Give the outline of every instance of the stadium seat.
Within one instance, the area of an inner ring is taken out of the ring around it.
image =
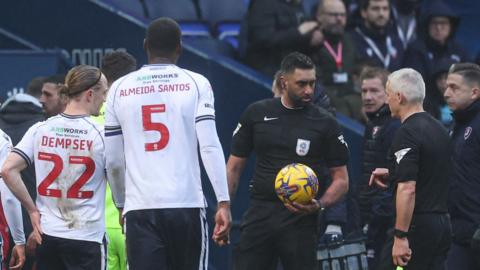
[[[168,0],[143,0],[145,3],[148,10],[150,19],[154,19],[160,17],[169,17],[178,21],[194,21],[199,20],[194,4],[192,0],[174,0],[176,1]]]
[[[143,21],[147,19],[148,12],[143,4],[144,2],[143,0],[135,1],[113,0],[104,0],[103,2],[110,5],[115,8],[124,13],[134,17]]]
[[[308,18],[314,18],[316,14],[316,10],[318,5],[319,0],[303,0],[303,5],[305,13]]]
[[[210,24],[213,28],[217,23],[224,21],[241,21],[247,9],[247,6],[244,1],[238,0],[198,0],[199,4],[200,12],[203,20],[210,22]]]
[[[196,21],[179,21],[179,24],[182,31],[182,36],[185,37],[211,37],[209,25],[207,23]]]
[[[230,22],[227,21],[223,22],[218,22],[215,27],[215,34],[218,39],[222,41],[224,41],[231,45],[236,50],[238,50],[239,43],[238,36],[239,38],[240,28],[240,22],[236,22],[232,21]]]

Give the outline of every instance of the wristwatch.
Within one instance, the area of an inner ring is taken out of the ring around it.
[[[394,236],[398,238],[406,238],[408,236],[408,232],[403,231],[398,229],[394,229]]]
[[[325,206],[319,201],[321,200],[316,200],[317,204],[319,207],[318,211],[321,212],[323,212],[325,210]]]

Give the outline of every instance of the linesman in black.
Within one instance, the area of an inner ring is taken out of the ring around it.
[[[394,265],[403,266],[405,270],[419,269],[417,270],[443,269],[447,254],[451,241],[451,225],[447,210],[451,153],[448,133],[441,123],[424,111],[422,106],[425,95],[425,85],[421,76],[418,72],[412,69],[402,69],[390,74],[387,83],[387,100],[393,117],[399,118],[402,124],[396,133],[389,154],[389,169],[377,168],[372,174],[370,181],[385,187],[385,180],[389,174],[388,182],[394,184],[396,215],[393,235],[389,235],[381,256],[377,269],[396,269]]]
[[[231,152],[227,165],[227,175],[230,194],[235,194],[243,169],[252,151],[256,154],[256,163],[250,191],[250,205],[243,218],[240,239],[234,251],[234,270],[265,270],[274,269],[279,259],[284,270],[311,270],[317,268],[316,252],[317,236],[317,216],[320,211],[336,202],[345,195],[348,189],[348,176],[346,165],[348,158],[348,149],[336,120],[325,110],[312,104],[315,82],[315,64],[306,56],[296,52],[288,55],[282,60],[280,81],[285,92],[281,98],[266,99],[251,104],[243,114],[233,136]],[[319,175],[324,166],[328,167],[333,180],[328,188],[322,185],[322,179],[319,179],[320,189],[325,191],[321,197],[305,205],[293,204],[283,204],[277,197],[274,190],[275,177],[281,168],[293,162],[306,164]]]

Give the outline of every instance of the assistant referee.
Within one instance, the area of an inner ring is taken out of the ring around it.
[[[425,95],[425,84],[420,74],[412,69],[402,69],[390,74],[387,83],[387,100],[393,117],[399,118],[402,124],[396,133],[389,154],[389,170],[377,168],[372,174],[371,181],[382,185],[388,175],[391,183],[395,185],[395,197],[396,215],[393,235],[390,235],[384,248],[377,269],[396,269],[394,265],[403,266],[405,270],[413,270],[444,269],[444,264],[451,240],[451,230],[450,219],[447,213],[448,180],[450,169],[450,146],[448,133],[441,123],[424,111],[422,106]]]

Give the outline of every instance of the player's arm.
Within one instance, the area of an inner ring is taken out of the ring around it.
[[[29,194],[27,189],[22,180],[20,172],[28,166],[27,162],[20,155],[15,152],[11,152],[8,156],[2,168],[2,172],[1,173],[5,183],[11,191],[20,201],[25,208],[29,213],[36,212],[38,211],[32,199]]]
[[[218,204],[215,220],[216,224],[214,229],[212,238],[217,244],[222,245],[227,244],[231,225],[230,200],[228,193],[228,189],[226,177],[225,160],[223,153],[222,147],[218,138],[216,130],[215,121],[209,118],[202,120],[197,120],[196,126],[196,130],[202,161],[217,198]]]
[[[125,171],[126,169],[125,162],[124,145],[123,136],[120,132],[120,134],[108,131],[106,127],[105,136],[105,153],[106,163],[107,179],[111,189],[113,197],[114,202],[117,208],[121,209],[124,207],[125,197]]]
[[[25,238],[21,205],[17,198],[16,198],[8,188],[3,180],[0,180],[0,196],[2,205],[7,223],[13,239],[15,243],[15,245],[12,251],[11,259],[9,264],[10,268],[8,269],[21,269],[24,264],[26,259],[25,252]]]
[[[114,202],[116,206],[120,211],[123,209],[125,201],[125,172],[126,168],[124,148],[124,140],[122,128],[117,118],[115,107],[115,100],[116,90],[119,82],[117,80],[111,87],[105,105],[105,155],[107,179],[110,186]]]
[[[20,156],[17,152],[11,152],[8,156],[2,168],[2,176],[7,186],[15,196],[22,204],[29,213],[33,228],[36,242],[39,244],[41,243],[41,236],[42,232],[40,224],[40,214],[28,192],[26,187],[23,181],[22,181],[20,172],[27,167],[27,163],[24,157]]]
[[[328,207],[334,204],[338,201],[347,193],[349,185],[349,180],[348,175],[347,168],[344,164],[344,166],[333,167],[329,169],[331,175],[332,181],[330,185],[320,199],[320,204],[324,207]]]
[[[239,157],[238,157],[234,155],[230,155],[230,156],[227,163],[227,177],[229,193],[231,200],[233,200],[237,190],[240,181],[240,177],[245,167],[247,162],[247,158]]]

